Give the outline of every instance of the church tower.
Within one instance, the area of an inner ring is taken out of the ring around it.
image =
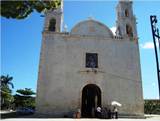
[[[45,30],[46,31],[61,32],[62,30],[63,16],[63,0],[61,0],[61,4],[59,8],[52,10],[52,9],[47,11],[45,14],[44,31]]]
[[[137,37],[137,32],[136,23],[136,19],[133,13],[132,5],[132,1],[130,0],[120,0],[116,8],[117,12],[117,19],[116,24],[117,28],[116,33],[117,36],[126,37],[133,37],[135,40]]]

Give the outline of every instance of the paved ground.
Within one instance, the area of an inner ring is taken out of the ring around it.
[[[1,120],[8,121],[160,121],[160,115],[150,115],[149,117],[148,115],[146,119],[85,119],[87,118],[83,119],[77,119],[63,118],[15,118],[3,119]]]
[[[113,120],[109,119],[60,119],[62,118],[56,119],[58,118],[52,119],[54,118],[48,119],[42,119],[44,118],[38,119],[33,118],[35,119],[32,118],[28,119],[21,118],[17,118],[19,119],[4,119],[2,120],[9,121],[117,121],[115,120],[120,121],[160,121],[160,117],[159,119],[111,119]]]
[[[95,119],[91,118],[93,119],[89,118],[91,119],[83,118],[79,119],[69,118],[29,118],[32,116],[26,116],[25,119],[23,115],[23,117],[19,117],[15,116],[15,112],[0,112],[1,116],[1,119],[3,116],[3,119],[0,120],[9,121],[160,121],[160,115],[145,115],[146,119],[129,119],[125,118],[124,120],[124,118],[114,119]],[[5,115],[6,114],[8,115]]]

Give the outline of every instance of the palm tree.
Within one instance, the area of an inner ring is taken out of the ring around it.
[[[13,77],[8,76],[10,75],[5,76],[3,74],[0,78],[0,82],[1,86],[0,84],[1,99],[1,109],[9,108],[11,104],[12,100],[13,102],[13,97],[11,93],[12,92],[10,88],[9,89],[9,84],[13,89],[14,87],[14,86],[12,82],[11,82],[13,79]]]
[[[12,88],[14,88],[14,86],[12,82],[11,82],[13,79],[13,77],[11,77],[8,75],[6,76],[2,75],[0,79],[1,83],[1,88],[3,86],[7,86],[11,85]]]

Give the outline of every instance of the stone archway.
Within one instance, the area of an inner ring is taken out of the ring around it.
[[[82,91],[82,103],[81,107],[82,117],[85,117],[90,118],[94,117],[94,111],[97,107],[101,107],[101,91],[99,87],[97,85],[93,84],[89,84],[85,86]]]
[[[126,27],[126,33],[129,37],[133,37],[133,33],[132,28],[131,26],[127,24]]]

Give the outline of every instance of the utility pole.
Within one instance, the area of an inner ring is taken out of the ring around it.
[[[159,56],[160,51],[160,39],[159,30],[156,25],[156,24],[158,21],[156,16],[155,15],[151,15],[150,18],[151,26],[152,30],[153,40],[155,52],[156,61],[157,69],[158,84],[159,94],[159,100],[160,98],[160,73],[159,58],[158,58],[160,55]],[[158,42],[158,47],[157,45]],[[159,47],[159,52],[158,50]]]

